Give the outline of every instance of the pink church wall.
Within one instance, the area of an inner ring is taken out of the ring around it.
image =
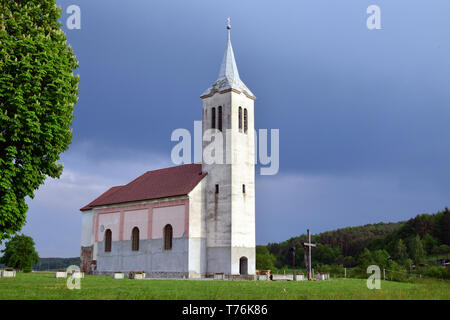
[[[163,237],[163,230],[166,225],[169,224],[173,227],[173,237],[176,238],[182,237],[185,232],[185,205],[178,205],[169,207],[155,208],[153,210],[152,239],[158,239]]]
[[[132,230],[134,227],[138,227],[139,231],[139,239],[148,239],[148,208],[143,210],[125,211],[124,214],[123,231],[122,240],[131,240]]]
[[[176,200],[156,202],[145,204],[140,204],[100,209],[95,209],[95,222],[93,226],[96,242],[101,242],[104,238],[104,233],[107,229],[111,229],[112,233],[112,241],[126,240],[130,240],[132,229],[137,226],[140,232],[140,239],[155,239],[162,238],[162,230],[166,224],[171,224],[173,228],[173,237],[189,236],[189,199],[180,199]],[[99,229],[104,226],[103,232]]]
[[[119,239],[120,214],[116,208],[116,212],[114,212],[107,214],[98,215],[98,220],[96,223],[97,228],[97,232],[96,241],[103,241],[104,237],[104,234],[107,229],[110,229],[112,233],[112,241],[118,241]],[[103,232],[101,229],[102,224],[104,227]]]

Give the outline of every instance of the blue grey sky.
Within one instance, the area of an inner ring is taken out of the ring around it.
[[[270,1],[256,0],[238,1],[58,0],[64,11],[70,4],[78,4],[81,9],[81,30],[64,29],[79,61],[80,87],[73,125],[73,142],[69,150],[61,156],[66,169],[60,180],[48,180],[29,201],[27,224],[22,231],[35,239],[40,256],[78,256],[80,247],[81,221],[80,208],[111,186],[124,184],[148,170],[170,166],[171,134],[175,128],[193,129],[193,120],[201,120],[201,93],[217,78],[226,40],[226,17],[232,18],[232,43],[241,78],[256,96],[255,107],[256,128],[280,128],[280,170],[276,176],[256,176],[256,244],[281,241],[305,232],[308,227],[315,233],[347,226],[404,220],[424,212],[434,212],[450,204],[450,131],[448,127],[450,112],[450,3],[446,0],[314,0]],[[373,3],[381,7],[381,30],[370,30],[366,27],[367,7]],[[62,13],[63,24],[69,15]]]

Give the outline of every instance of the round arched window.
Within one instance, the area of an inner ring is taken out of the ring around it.
[[[136,227],[134,227],[132,231],[132,251],[138,251],[139,249],[139,229]]]
[[[169,224],[167,224],[164,228],[164,250],[171,250],[172,248],[173,230],[171,225]]]

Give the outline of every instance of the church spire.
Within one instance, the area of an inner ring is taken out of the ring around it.
[[[219,74],[218,79],[222,79],[226,77],[231,78],[234,82],[240,81],[239,75],[236,63],[232,46],[230,37],[231,29],[231,23],[230,25],[231,20],[229,17],[227,20],[227,30],[228,34],[226,47],[221,66]]]
[[[222,61],[218,77],[216,81],[203,93],[201,97],[205,97],[213,95],[216,92],[221,92],[228,89],[233,89],[242,92],[250,98],[255,100],[255,96],[253,94],[245,85],[240,79],[239,74],[237,67],[231,42],[231,20],[229,17],[227,20],[227,41],[224,55]]]

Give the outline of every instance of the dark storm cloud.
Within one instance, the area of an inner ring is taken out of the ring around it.
[[[80,98],[75,110],[73,147],[64,157],[66,172],[72,173],[77,182],[72,190],[86,189],[79,201],[69,202],[65,208],[56,209],[46,198],[57,195],[60,188],[47,188],[30,201],[29,222],[25,230],[34,233],[38,244],[40,235],[52,236],[46,224],[35,222],[41,215],[56,215],[65,210],[77,214],[77,209],[99,191],[90,187],[100,180],[103,187],[122,182],[152,168],[170,165],[171,131],[177,128],[193,129],[193,120],[201,120],[201,94],[217,76],[226,38],[225,18],[232,17],[232,41],[241,78],[257,97],[255,106],[256,128],[280,128],[280,173],[276,177],[257,177],[257,242],[277,241],[301,233],[309,226],[316,231],[383,220],[395,221],[413,216],[419,212],[436,210],[447,204],[449,191],[450,133],[447,127],[450,117],[450,4],[447,0],[433,1],[433,6],[425,1],[376,1],[382,12],[382,30],[369,31],[366,27],[366,9],[373,1],[360,0],[324,1],[127,1],[59,1],[64,10],[69,4],[78,4],[82,12],[82,30],[66,30],[67,36],[80,62]],[[47,247],[43,254],[78,255],[79,236],[68,244]],[[79,225],[70,224],[73,234],[80,234]],[[280,216],[284,223],[274,224],[274,218]],[[100,171],[92,175],[92,166],[98,166]]]

